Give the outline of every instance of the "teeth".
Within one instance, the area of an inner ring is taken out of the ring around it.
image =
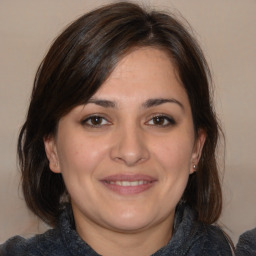
[[[124,186],[137,186],[149,183],[148,181],[139,180],[137,181],[109,181],[108,183],[113,185]]]

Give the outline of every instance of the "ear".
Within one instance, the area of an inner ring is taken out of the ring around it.
[[[196,170],[198,164],[201,157],[202,152],[203,148],[206,138],[206,133],[203,129],[199,129],[197,137],[195,141],[194,147],[193,150],[191,161],[190,174],[194,173]]]
[[[54,136],[44,137],[44,145],[46,154],[49,161],[49,168],[50,168],[52,172],[56,173],[60,173],[61,172],[59,162],[57,151],[56,144]]]

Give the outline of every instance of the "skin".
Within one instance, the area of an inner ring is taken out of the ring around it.
[[[198,163],[205,138],[205,133],[201,130],[195,138],[190,104],[185,90],[177,77],[177,73],[167,54],[160,50],[148,47],[144,47],[133,51],[124,57],[118,64],[110,76],[99,89],[88,104],[76,107],[59,120],[57,135],[45,139],[45,147],[51,170],[56,173],[62,173],[68,191],[70,195],[77,231],[82,238],[97,252],[104,255],[150,255],[168,243],[172,235],[172,231],[175,209],[185,189],[189,175],[195,171],[193,165]],[[115,183],[112,187],[104,181],[111,180],[111,176],[116,180],[143,180],[148,178],[150,182],[146,181],[142,190],[142,185],[124,187]]]

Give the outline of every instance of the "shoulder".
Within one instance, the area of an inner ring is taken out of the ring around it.
[[[200,231],[201,235],[199,240],[198,238],[197,246],[201,247],[202,255],[207,256],[232,256],[232,249],[231,243],[228,237],[222,230],[219,226],[215,225],[210,225],[200,224]]]
[[[22,255],[20,256],[25,255],[26,249],[26,243],[25,239],[19,236],[14,236],[16,237],[11,238],[5,242],[6,243],[0,245],[0,254],[1,256]]]
[[[175,232],[170,242],[170,250],[173,251],[173,255],[193,256],[197,256],[201,255],[206,256],[232,256],[231,246],[228,238],[219,226],[215,225],[211,225],[203,223],[197,220],[197,215],[195,211],[190,207],[186,205],[180,205],[176,213],[174,227]]]
[[[248,231],[242,234],[239,238],[239,239],[238,243],[236,247],[236,255],[239,256],[247,256],[256,255],[256,228],[253,229]]]
[[[43,234],[37,235],[31,238],[27,239],[23,238],[19,236],[16,236],[7,240],[4,244],[0,245],[0,255],[3,256],[33,256],[51,255],[54,256],[61,255],[65,256],[66,255],[63,248],[61,238],[58,230],[54,229],[48,231]]]

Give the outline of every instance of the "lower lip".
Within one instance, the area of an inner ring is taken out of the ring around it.
[[[103,181],[102,183],[109,189],[119,194],[124,195],[131,195],[138,194],[150,189],[151,187],[155,185],[155,181],[140,185],[136,186],[122,186],[114,184],[110,184],[106,182]]]

